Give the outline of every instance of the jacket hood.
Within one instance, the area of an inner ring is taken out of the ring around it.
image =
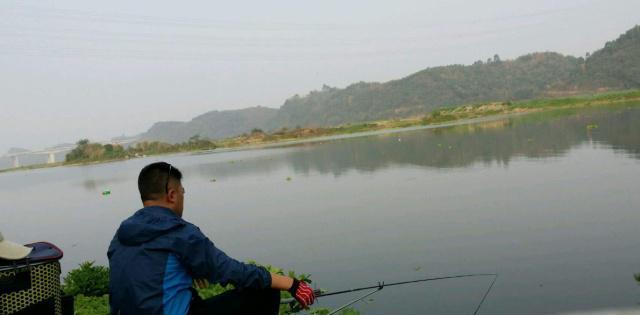
[[[170,231],[185,225],[185,222],[171,210],[167,208],[156,206],[141,208],[133,216],[122,222],[116,234],[119,241],[125,245],[136,245],[147,242],[160,236],[165,234]]]

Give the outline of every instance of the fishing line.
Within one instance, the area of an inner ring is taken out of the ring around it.
[[[428,278],[406,281],[390,283],[386,283],[382,282],[381,284],[383,287],[387,287],[407,284],[423,282],[440,280],[471,277],[475,277],[492,276],[497,277],[497,274],[466,274],[464,275],[459,275],[439,277],[432,278]],[[325,292],[317,291],[316,297],[322,297],[335,295],[366,290],[374,289],[379,288],[380,284],[379,285],[364,287],[357,288],[331,292]]]
[[[483,296],[483,297],[477,307],[473,314],[474,315],[476,315],[480,309],[480,308],[484,302],[489,293],[490,292],[498,277],[498,274],[495,274],[492,282]]]
[[[319,290],[314,291],[316,298],[324,297],[367,290],[374,290],[357,299],[353,300],[331,312],[329,315],[333,315],[351,305],[362,300],[371,295],[380,291],[386,287],[408,284],[424,282],[459,278],[480,277],[484,277],[491,276],[493,279],[490,285],[485,292],[480,302],[472,315],[477,315],[480,309],[497,280],[498,274],[490,273],[482,273],[480,274],[469,274],[448,276],[413,280],[390,283],[386,284],[383,282],[379,282],[378,285],[363,287],[331,292],[323,292]],[[293,299],[282,300],[281,304],[293,303]]]

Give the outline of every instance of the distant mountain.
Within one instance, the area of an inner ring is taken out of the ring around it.
[[[320,91],[314,91],[303,97],[295,96],[287,100],[281,108],[276,118],[271,122],[270,127],[284,126],[291,127],[295,125],[311,126],[334,125],[352,122],[411,116],[428,112],[436,108],[466,103],[533,98],[543,96],[549,91],[567,88],[568,82],[572,82],[578,74],[583,60],[548,52],[530,54],[516,59],[502,61],[497,55],[487,62],[479,61],[470,66],[454,65],[426,69],[401,79],[384,83],[370,83],[360,82],[341,89],[325,87]]]
[[[599,91],[640,88],[640,26],[636,26],[587,58],[567,56],[552,52],[531,53],[512,60],[503,60],[497,55],[486,61],[480,60],[471,65],[451,65],[425,69],[401,79],[382,83],[359,82],[342,89],[325,86],[319,91],[313,91],[304,96],[296,95],[286,100],[279,110],[258,107],[229,111],[213,111],[197,117],[189,122],[157,122],[142,138],[172,142],[183,141],[196,134],[212,138],[228,137],[247,132],[254,128],[272,130],[287,127],[325,126],[372,120],[405,117],[423,114],[439,107],[452,106],[468,103],[530,99]]]
[[[585,84],[593,88],[603,87],[622,88],[636,88],[640,87],[640,26],[636,26],[619,37],[617,40],[605,43],[605,47],[593,53],[586,61],[586,71]]]
[[[250,131],[255,128],[263,129],[275,116],[278,110],[259,106],[238,110],[216,111],[212,111],[196,117],[188,122],[171,121],[155,123],[148,131],[139,136],[143,140],[158,140],[163,142],[174,143],[184,141],[195,135],[199,135],[200,137],[214,139],[234,136]]]
[[[615,89],[640,88],[640,26],[636,26],[586,59],[550,52],[534,53],[522,56],[514,60],[500,60],[498,54],[488,61],[478,61],[469,66],[453,65],[426,69],[401,79],[384,83],[357,83],[342,89],[326,87],[319,91],[314,91],[303,97],[295,96],[287,100],[280,109],[277,116],[270,124],[270,128],[317,125],[316,126],[341,124],[350,122],[402,117],[425,113],[439,107],[479,102],[517,100],[574,94],[584,92]]]

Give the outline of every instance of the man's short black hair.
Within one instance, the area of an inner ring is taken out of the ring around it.
[[[145,166],[141,171],[138,178],[138,187],[142,201],[152,200],[156,200],[166,194],[169,178],[179,181],[182,179],[182,173],[174,166],[165,162],[157,162]]]

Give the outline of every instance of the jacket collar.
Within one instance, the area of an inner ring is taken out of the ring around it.
[[[158,215],[158,214],[180,218],[177,214],[170,209],[166,207],[158,206],[150,206],[140,209],[140,211],[150,214],[153,214]]]

